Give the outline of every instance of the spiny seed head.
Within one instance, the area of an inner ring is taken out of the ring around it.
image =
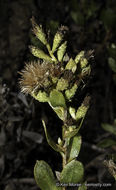
[[[22,92],[25,93],[30,94],[36,90],[40,89],[41,88],[45,88],[49,86],[50,84],[50,82],[48,78],[49,77],[50,69],[49,64],[45,62],[44,61],[41,65],[40,62],[36,63],[37,62],[32,62],[27,64],[26,63],[24,70],[23,70],[20,72],[21,76],[21,78],[19,82],[21,89]]]
[[[20,86],[23,93],[30,94],[33,92],[37,92],[42,89],[47,89],[52,85],[52,80],[55,76],[57,79],[60,78],[62,74],[61,67],[60,65],[57,65],[43,61],[42,63],[38,62],[31,62],[26,64],[24,68],[21,72],[19,72],[21,76],[21,79],[19,81]]]

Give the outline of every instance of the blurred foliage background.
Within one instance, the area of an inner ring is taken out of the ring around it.
[[[78,96],[75,96],[75,103],[81,101],[85,93],[91,94],[91,100],[90,107],[82,127],[81,132],[83,139],[83,144],[79,159],[84,163],[85,169],[85,178],[88,183],[111,183],[110,187],[100,188],[103,189],[114,190],[116,187],[115,181],[108,169],[104,165],[104,160],[112,159],[115,164],[116,160],[116,155],[115,157],[116,147],[116,88],[116,0],[61,0],[57,1],[51,0],[16,0],[0,0],[0,81],[0,190],[19,190],[23,188],[23,190],[36,190],[38,189],[33,178],[33,168],[37,159],[46,161],[57,171],[61,169],[61,160],[58,154],[53,152],[47,144],[42,126],[41,119],[43,116],[46,121],[49,130],[55,141],[61,134],[60,121],[47,104],[44,105],[35,101],[31,97],[23,95],[20,91],[18,83],[19,74],[18,73],[24,66],[24,62],[29,61],[32,57],[29,51],[28,45],[33,44],[40,46],[32,34],[30,18],[34,16],[38,24],[42,24],[44,29],[46,30],[50,29],[52,36],[56,31],[59,26],[64,25],[68,27],[68,31],[66,37],[68,41],[68,54],[73,57],[81,50],[94,50],[94,58],[92,61],[92,73],[90,79],[83,92],[78,92]]]

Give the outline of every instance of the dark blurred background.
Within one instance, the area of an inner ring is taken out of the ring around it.
[[[52,37],[59,26],[64,25],[69,29],[67,33],[68,47],[67,51],[69,55],[73,57],[81,50],[94,50],[94,58],[92,61],[92,72],[88,83],[83,93],[85,94],[89,93],[91,97],[90,107],[80,132],[83,139],[83,144],[79,158],[83,163],[85,167],[85,179],[90,183],[110,183],[112,187],[104,188],[114,190],[116,186],[114,179],[104,166],[103,162],[109,154],[114,154],[116,151],[116,146],[112,145],[104,148],[106,146],[98,147],[97,144],[107,137],[111,138],[116,142],[115,136],[106,131],[101,127],[102,123],[108,123],[113,125],[116,117],[116,92],[115,75],[111,68],[110,61],[113,60],[113,63],[116,63],[116,0],[110,0],[61,0],[57,1],[51,0],[0,0],[0,190],[36,190],[38,189],[33,178],[33,168],[37,159],[39,160],[43,159],[50,164],[53,170],[61,170],[61,157],[49,147],[46,141],[41,121],[41,118],[44,117],[47,124],[48,130],[56,142],[59,135],[61,137],[61,122],[47,104],[42,104],[34,100],[29,96],[24,96],[20,91],[18,82],[20,75],[17,73],[24,67],[24,63],[29,61],[32,57],[29,51],[28,45],[37,43],[36,42],[31,30],[31,25],[30,18],[34,16],[38,24],[42,24],[46,31],[50,29]],[[92,187],[87,189],[98,189]],[[78,94],[76,100],[78,103]]]

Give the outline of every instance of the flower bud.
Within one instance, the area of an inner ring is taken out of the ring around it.
[[[33,17],[31,20],[32,21],[33,31],[37,38],[45,45],[47,44],[47,41],[45,33],[44,33],[41,25],[39,26],[37,25]]]
[[[32,54],[36,57],[42,59],[43,59],[49,62],[53,62],[51,57],[50,57],[41,50],[40,49],[33,46],[29,46],[30,49]]]
[[[60,78],[58,81],[56,88],[57,90],[62,91],[66,89],[67,89],[68,85],[68,81],[66,79]]]
[[[71,58],[67,64],[65,68],[65,69],[70,70],[72,70],[73,74],[75,72],[77,67],[75,61]]]
[[[52,52],[54,53],[59,46],[63,38],[63,34],[62,33],[58,31],[55,35],[53,42]]]
[[[83,102],[79,108],[78,109],[76,113],[76,119],[77,121],[85,117],[87,111],[89,107],[89,105],[90,97],[88,96],[86,97],[85,98]]]
[[[58,60],[61,62],[66,51],[67,45],[67,41],[65,41],[58,49],[57,54]]]
[[[75,58],[75,61],[77,65],[81,59],[84,55],[84,53],[86,52],[82,51],[78,54],[77,55]]]

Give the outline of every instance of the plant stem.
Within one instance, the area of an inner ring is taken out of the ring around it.
[[[62,160],[62,168],[64,168],[66,164],[66,151],[63,155]],[[63,186],[62,190],[66,190],[65,186],[64,188]]]
[[[64,138],[64,136],[66,129],[63,124],[62,129],[62,137],[64,141],[64,147],[63,147],[65,151],[64,152],[62,156],[62,168],[64,169],[65,166],[67,162],[67,141],[66,143],[67,139]],[[66,190],[66,187],[63,187],[62,190]]]
[[[62,158],[62,167],[64,168],[66,164],[66,154],[65,152]]]
[[[54,56],[52,52],[49,44],[47,42],[46,46],[50,55],[55,63],[59,62],[58,61],[55,56]]]

